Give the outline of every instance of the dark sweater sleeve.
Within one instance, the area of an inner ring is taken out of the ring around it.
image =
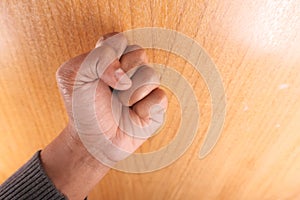
[[[48,200],[62,200],[67,199],[62,193],[58,191],[46,174],[42,166],[40,158],[40,150],[24,165],[9,178],[0,186],[0,200],[41,200],[39,199]]]

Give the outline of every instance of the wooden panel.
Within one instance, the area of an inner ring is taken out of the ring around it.
[[[167,52],[148,50],[150,61],[169,65],[183,74],[193,86],[201,109],[201,125],[193,143],[186,153],[172,165],[155,172],[144,174],[130,174],[112,170],[97,186],[90,195],[90,199],[260,199],[298,199],[300,195],[299,189],[300,181],[300,122],[300,35],[300,1],[244,0],[220,1],[177,1],[101,0],[43,1],[7,0],[0,3],[0,148],[0,182],[4,181],[37,150],[42,148],[60,132],[66,123],[67,117],[55,83],[55,72],[59,65],[71,57],[91,49],[99,36],[107,32],[128,30],[133,28],[157,26],[177,30],[195,39],[205,48],[216,64],[222,76],[226,92],[227,101],[227,113],[222,136],[213,151],[203,160],[198,159],[199,150],[210,122],[211,106],[208,90],[203,79],[183,60]],[[165,126],[161,132],[143,145],[139,152],[153,151],[169,143],[176,134],[180,120],[178,102],[168,91],[170,103]]]

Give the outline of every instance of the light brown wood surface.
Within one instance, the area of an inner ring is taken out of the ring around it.
[[[228,199],[232,200],[275,199],[300,199],[300,46],[300,2],[296,0],[286,1],[260,0],[245,1],[241,0],[217,1],[185,1],[159,0],[151,1],[125,0],[47,1],[3,0],[0,4],[0,165],[0,183],[8,177],[37,151],[49,143],[63,128],[67,121],[66,113],[55,82],[55,70],[65,61],[92,48],[100,35],[114,31],[123,31],[139,27],[163,27],[179,31],[198,41],[211,57],[216,64],[224,82],[227,102],[227,114],[221,138],[211,153],[206,158],[199,160],[198,155],[211,119],[211,103],[208,89],[203,78],[183,59],[160,50],[147,50],[150,61],[171,66],[178,71],[193,85],[201,110],[200,128],[190,148],[181,158],[171,165],[158,171],[144,174],[132,174],[111,170],[90,194],[90,199],[128,200],[141,199],[151,200],[162,199]],[[138,152],[150,152],[168,144],[175,135],[180,123],[180,108],[177,100],[169,90],[168,95],[170,101],[165,125],[160,133],[145,143]]]

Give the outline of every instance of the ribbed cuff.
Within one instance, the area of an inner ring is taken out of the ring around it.
[[[8,179],[0,186],[0,200],[41,200],[39,199],[47,200],[63,200],[67,199],[63,194],[59,192],[51,181],[46,174],[42,166],[40,158],[40,150],[24,165]]]

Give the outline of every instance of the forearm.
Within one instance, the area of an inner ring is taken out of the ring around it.
[[[43,166],[47,174],[59,191],[66,195],[69,199],[73,200],[79,199],[81,200],[85,198],[93,187],[98,183],[109,170],[109,167],[102,164],[90,155],[80,141],[76,138],[72,128],[69,126],[67,126],[58,137],[47,146],[41,153],[41,158]]]

